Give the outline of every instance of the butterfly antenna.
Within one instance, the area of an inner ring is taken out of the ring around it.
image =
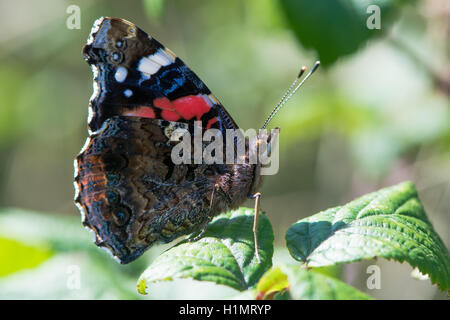
[[[302,67],[297,77],[282,97],[278,103],[268,117],[261,129],[265,129],[269,123],[275,115],[283,106],[296,92],[303,84],[316,70],[319,66],[320,65],[320,61],[316,61],[315,65],[313,67],[310,72],[306,75],[300,83],[298,83],[300,79],[306,70],[305,66]]]

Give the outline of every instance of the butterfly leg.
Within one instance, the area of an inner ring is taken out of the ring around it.
[[[255,210],[254,216],[253,231],[254,235],[254,239],[255,253],[258,263],[262,263],[261,262],[259,254],[259,250],[257,233],[258,221],[259,209],[261,193],[259,192],[258,192],[248,198],[253,199],[255,199],[255,203],[254,212]]]

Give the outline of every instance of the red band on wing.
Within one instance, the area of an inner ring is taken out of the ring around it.
[[[172,101],[168,100],[166,97],[158,98],[153,101],[154,106],[158,108],[162,109],[161,115],[162,119],[170,121],[177,121],[182,118],[186,120],[190,120],[195,117],[197,120],[201,120],[202,116],[210,110],[212,104],[201,95],[188,95],[190,96],[181,97]]]
[[[179,98],[173,101],[173,104],[178,113],[185,119],[189,120],[195,117],[197,120],[201,120],[202,116],[209,111],[211,107],[209,103],[205,99],[202,95],[190,95],[183,97]]]
[[[167,97],[163,97],[162,98],[158,98],[153,101],[153,105],[158,108],[162,110],[161,114],[161,118],[168,121],[177,121],[182,117],[174,111],[174,106]]]
[[[211,118],[210,121],[209,119],[206,127],[206,129],[210,129],[212,125],[218,121],[217,117],[213,117],[215,118]]]
[[[127,116],[132,116],[148,118],[156,118],[155,112],[154,111],[152,107],[140,106],[138,109],[126,112],[126,113],[123,114]]]
[[[168,121],[177,121],[181,119],[192,120],[195,116],[196,120],[201,120],[202,116],[210,110],[212,104],[201,95],[188,95],[190,96],[181,97],[172,101],[165,97],[158,98],[153,101],[154,107],[161,109],[161,118]],[[137,109],[123,114],[129,116],[135,116],[149,118],[157,118],[152,107],[142,106]],[[208,121],[209,127],[218,120],[214,118]]]

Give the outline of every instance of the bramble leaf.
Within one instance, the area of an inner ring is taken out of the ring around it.
[[[4,238],[0,236],[0,259],[3,263],[0,264],[0,277],[25,269],[34,268],[52,256],[52,251],[47,248],[43,245],[33,245],[25,244],[15,240]]]
[[[337,279],[316,271],[297,266],[285,265],[280,268],[286,274],[289,284],[289,292],[290,298],[297,300],[362,300],[373,299],[364,293]]]
[[[252,227],[254,218],[253,209],[245,208],[228,212],[217,217],[211,222],[203,237],[196,242],[183,241],[168,250],[156,258],[152,264],[144,271],[138,282],[138,291],[144,295],[149,284],[153,282],[185,278],[191,278],[197,280],[210,281],[231,287],[241,291],[253,287],[264,273],[272,266],[273,244],[273,231],[269,221],[264,214],[260,214],[258,228],[258,240],[261,263],[258,263],[255,253]]]
[[[427,217],[424,208],[419,199],[414,185],[408,181],[361,197],[343,206],[332,208],[297,222],[289,228],[286,234],[287,245],[291,254],[296,260],[301,261],[312,267],[319,267],[380,257],[391,259],[401,262],[406,261],[411,265],[418,268],[423,274],[428,274],[433,284],[437,282],[442,290],[450,289],[450,260],[448,251]]]
[[[256,297],[257,300],[264,300],[285,289],[289,286],[288,279],[287,281],[287,276],[283,273],[279,267],[274,267],[265,273],[261,278],[258,283],[256,287],[257,292]]]

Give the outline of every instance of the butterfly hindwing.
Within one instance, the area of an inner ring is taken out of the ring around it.
[[[207,170],[211,170],[211,166],[186,164],[174,165],[171,160],[172,143],[169,134],[174,131],[170,128],[181,123],[138,117],[115,116],[105,121],[103,127],[89,137],[83,150],[77,157],[75,165],[76,169],[75,183],[77,191],[75,200],[82,213],[83,224],[94,232],[97,245],[106,248],[123,263],[127,263],[138,257],[155,242],[169,242],[182,235],[192,233],[207,223],[212,209],[210,204],[215,177],[203,174]],[[217,193],[216,200],[225,200]],[[223,166],[224,173],[230,167]]]

